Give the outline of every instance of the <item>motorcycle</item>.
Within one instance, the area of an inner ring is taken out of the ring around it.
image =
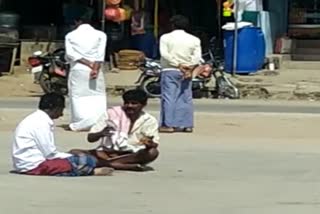
[[[161,88],[160,84],[161,72],[162,69],[160,64],[158,62],[151,60],[153,59],[146,58],[142,64],[140,64],[139,68],[142,72],[138,79],[138,80],[134,83],[139,85],[139,88],[146,92],[149,97],[154,98],[159,98],[161,94]]]
[[[42,89],[45,93],[49,93],[53,92],[58,93],[64,95],[68,95],[68,85],[67,81],[69,70],[69,65],[65,59],[65,49],[59,49],[51,53],[44,54],[40,51],[34,52],[32,56],[27,59],[31,67],[31,73],[34,74]]]
[[[224,67],[222,61],[217,57],[216,49],[214,48],[215,38],[210,40],[210,47],[208,52],[203,55],[204,62],[198,65],[205,66],[210,66],[212,70],[210,75],[206,77],[196,76],[192,79],[192,86],[193,98],[201,98],[205,96],[209,97],[208,94],[210,86],[208,85],[212,82],[215,83],[212,87],[211,95],[215,98],[221,98],[238,99],[240,98],[240,94],[238,89],[232,82],[229,78],[225,76],[224,71]],[[150,59],[146,59],[139,67],[141,71],[141,74],[138,79],[135,83],[139,85],[138,87],[145,91],[149,97],[154,98],[159,98],[161,95],[161,88],[160,84],[161,80],[161,71],[162,69],[160,64]],[[197,69],[197,66],[193,67]]]
[[[207,52],[203,54],[202,58],[209,64],[210,64],[213,70],[212,75],[215,80],[215,90],[212,91],[213,98],[223,99],[227,98],[228,99],[239,99],[240,97],[240,92],[239,90],[231,80],[225,75],[223,58],[221,55],[221,50],[219,47],[216,37],[211,37],[210,42],[209,48]]]

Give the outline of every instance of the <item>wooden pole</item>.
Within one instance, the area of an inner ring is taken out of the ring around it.
[[[16,45],[13,49],[12,55],[11,59],[10,68],[9,74],[11,75],[14,74],[15,62],[16,62],[17,52],[18,47]]]
[[[232,75],[235,76],[237,71],[237,65],[238,49],[238,20],[239,4],[239,0],[235,0],[234,8],[235,18],[235,23],[234,36],[234,40],[233,57],[233,68]]]
[[[158,39],[159,31],[159,0],[155,0],[154,16],[154,35],[155,39]]]
[[[106,7],[106,0],[101,0],[102,2],[101,6],[102,6],[101,22],[101,29],[104,33],[105,32],[106,24],[106,19],[104,14]]]
[[[218,28],[218,36],[219,40],[221,40],[222,32],[222,10],[221,12],[222,6],[222,1],[220,0],[216,0],[217,6],[218,16],[217,14]]]

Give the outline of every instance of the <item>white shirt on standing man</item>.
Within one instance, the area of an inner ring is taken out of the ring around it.
[[[163,35],[160,39],[161,64],[163,68],[178,68],[180,64],[190,66],[194,65],[199,64],[202,58],[201,42],[200,39],[190,34],[183,30],[175,30],[171,32]]]

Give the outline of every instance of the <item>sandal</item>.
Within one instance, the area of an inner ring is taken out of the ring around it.
[[[175,131],[175,129],[174,128],[166,127],[160,127],[159,130],[160,133],[174,133]]]
[[[193,128],[186,128],[185,127],[184,132],[189,133],[193,133]]]
[[[174,132],[177,132],[180,133],[178,132],[183,133],[193,133],[193,128],[176,128],[175,127]]]

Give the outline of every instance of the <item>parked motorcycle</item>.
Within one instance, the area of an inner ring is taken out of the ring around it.
[[[206,61],[206,63],[210,64],[213,70],[212,73],[213,77],[215,80],[215,90],[212,91],[213,98],[217,98],[222,99],[226,98],[231,99],[239,99],[240,97],[240,92],[239,90],[231,80],[225,75],[224,68],[224,63],[221,50],[219,47],[216,37],[212,37],[210,41],[210,43],[209,48],[207,52],[203,54],[202,58]]]
[[[162,69],[160,64],[158,62],[154,61],[151,59],[146,58],[143,63],[139,66],[139,68],[142,72],[138,79],[138,80],[134,83],[139,85],[139,88],[146,92],[149,97],[154,98],[159,98],[161,94],[161,88],[160,84],[161,72]]]
[[[197,76],[192,79],[192,86],[193,98],[201,98],[208,95],[209,93],[215,98],[221,98],[238,99],[240,98],[240,94],[238,89],[232,82],[229,78],[225,76],[223,63],[221,59],[217,56],[216,49],[214,48],[215,38],[210,41],[212,45],[209,48],[208,52],[203,55],[203,59],[206,61],[200,65],[208,65],[212,68],[211,73],[208,77],[203,77]],[[147,93],[149,97],[158,98],[161,96],[161,88],[160,84],[161,78],[161,71],[162,69],[160,64],[150,59],[146,59],[144,63],[139,67],[142,72],[136,83],[143,90]],[[213,83],[212,88],[211,93],[210,90],[210,83]]]
[[[42,89],[45,93],[49,93],[54,92],[64,95],[68,95],[68,86],[67,81],[69,70],[69,65],[65,59],[65,49],[59,49],[51,53],[44,54],[40,51],[34,52],[33,56],[29,57],[28,61],[31,66],[31,73],[35,74],[36,77]]]

